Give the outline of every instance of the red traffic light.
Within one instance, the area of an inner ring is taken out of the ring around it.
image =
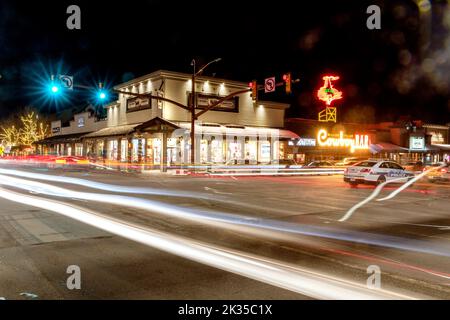
[[[283,75],[283,80],[286,81],[288,77],[288,75],[286,74]]]
[[[252,88],[253,88],[253,82],[249,82],[249,87]]]

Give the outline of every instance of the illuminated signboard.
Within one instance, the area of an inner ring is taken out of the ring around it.
[[[365,150],[369,149],[369,136],[365,135],[355,134],[353,137],[345,136],[343,131],[340,131],[338,135],[332,135],[328,133],[325,129],[318,130],[317,141],[319,146],[326,147],[345,147],[349,148],[352,153],[356,150]]]
[[[196,109],[205,109],[222,99],[223,97],[217,95],[197,93],[196,96]],[[226,100],[211,109],[213,111],[238,112],[239,112],[239,97],[234,97]],[[191,98],[190,92],[188,96],[188,102]]]
[[[150,98],[144,97],[134,97],[136,98],[131,98],[127,99],[126,104],[126,108],[127,112],[140,111],[138,110],[150,109],[151,107],[151,102]]]
[[[318,90],[317,95],[318,98],[323,101],[326,102],[326,105],[331,105],[332,101],[340,99],[342,99],[342,92],[334,88],[332,81],[336,81],[340,78],[337,76],[324,76],[323,78],[324,82],[323,86]]]
[[[85,125],[85,121],[84,117],[79,117],[78,120],[78,127],[84,127]]]
[[[431,144],[445,144],[445,142],[444,135],[440,132],[429,132],[430,135],[431,133]]]
[[[301,138],[296,141],[292,140],[288,142],[288,145],[291,146],[299,146],[312,147],[316,146],[316,139],[310,138]]]
[[[423,150],[425,147],[425,141],[424,137],[415,136],[411,136],[410,139],[410,150]]]

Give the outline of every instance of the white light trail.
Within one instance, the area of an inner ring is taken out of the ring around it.
[[[384,198],[378,199],[375,201],[383,201],[388,200],[393,198],[402,191],[414,183],[428,174],[433,171],[435,171],[447,166],[448,165],[444,164],[442,165],[437,167],[433,167],[427,170],[416,176],[415,177],[404,184]]]
[[[356,210],[368,203],[378,196],[378,195],[384,187],[385,186],[390,183],[394,183],[404,179],[405,178],[397,178],[399,179],[395,179],[387,181],[386,181],[378,185],[374,190],[367,198],[360,202],[356,204],[351,208],[347,211],[347,212],[342,218],[337,221],[341,222],[344,222],[348,220],[353,214]]]
[[[81,179],[77,178],[49,175],[17,170],[4,169],[0,169],[0,174],[4,174],[28,178],[46,181],[78,185],[90,188],[95,189],[119,193],[125,193],[149,195],[153,195],[201,199],[229,204],[243,208],[247,208],[253,210],[267,210],[267,207],[241,202],[234,200],[229,200],[224,197],[215,196],[212,198],[210,194],[201,193],[192,191],[188,192],[163,189],[158,188],[136,187],[110,184]],[[291,214],[290,211],[277,208],[271,208],[271,212],[276,212],[282,214]]]
[[[0,169],[0,174],[4,174],[40,180],[63,183],[85,186],[89,188],[113,192],[126,193],[156,195],[171,196],[195,198],[207,198],[207,196],[203,194],[194,192],[186,192],[161,189],[146,188],[127,186],[122,186],[109,184],[82,179],[77,178],[49,175],[16,170],[4,169]]]
[[[116,219],[110,218],[94,212],[55,201],[21,194],[0,187],[0,197],[8,200],[54,212],[117,235],[155,248],[175,255],[272,285],[319,299],[372,299],[416,299],[413,297],[381,289],[371,289],[359,284],[321,274],[276,261],[216,246],[210,245],[135,225]]]
[[[147,199],[117,195],[79,192],[43,183],[16,178],[0,174],[0,184],[30,191],[34,193],[45,194],[53,196],[93,201],[145,210],[163,215],[187,220],[197,223],[201,223],[220,228],[254,234],[265,237],[298,241],[294,236],[299,235],[316,237],[374,245],[443,256],[450,256],[450,251],[447,247],[443,247],[423,241],[408,239],[385,235],[380,235],[349,230],[343,230],[324,227],[303,225],[288,222],[269,219],[263,219],[215,211],[204,211],[181,207]]]

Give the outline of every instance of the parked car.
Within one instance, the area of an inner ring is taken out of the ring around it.
[[[419,171],[423,171],[425,167],[424,163],[421,161],[412,161],[414,162],[409,162],[402,166],[406,169],[404,170],[415,172]]]
[[[319,168],[332,167],[335,165],[332,162],[328,161],[313,161],[308,164],[302,167],[305,168]]]
[[[280,159],[277,161],[275,161],[271,164],[277,165],[281,168],[287,168],[285,169],[292,168],[301,168],[301,164],[300,166],[295,160],[291,159]]]
[[[393,161],[387,161],[383,160],[379,161],[373,160],[366,160],[368,161],[363,161],[347,168],[344,173],[344,181],[353,185],[362,184],[380,184],[386,181],[396,180],[396,182],[401,183],[406,182],[414,177],[413,173],[406,170],[399,164]]]
[[[355,157],[348,157],[346,158],[345,158],[341,161],[338,162],[334,165],[339,166],[348,166],[353,165],[357,163],[362,161],[367,160],[367,158]]]
[[[429,181],[433,183],[436,182],[450,182],[450,168],[448,163],[437,163],[430,166],[427,166],[424,170],[425,172],[429,170],[431,171],[427,174],[428,180]],[[437,169],[437,167],[441,167],[442,166],[444,167]],[[434,170],[430,170],[431,169],[436,169]]]

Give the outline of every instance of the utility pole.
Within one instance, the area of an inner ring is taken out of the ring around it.
[[[191,165],[195,167],[195,121],[197,117],[195,113],[196,105],[195,87],[196,83],[196,76],[202,73],[204,69],[208,67],[210,64],[221,61],[221,57],[211,61],[206,64],[196,72],[196,62],[194,58],[191,63],[193,67],[193,72],[191,82],[192,80],[191,93],[191,99],[190,103],[191,113],[191,130],[190,134],[191,142],[191,160],[190,158]]]
[[[190,101],[191,115],[191,127],[190,136],[191,140],[190,151],[190,161],[192,166],[195,166],[195,119],[196,121],[195,114],[195,107],[196,103],[195,102],[196,98],[195,93],[196,71],[196,63],[194,59],[193,59],[191,63],[193,67],[193,72],[191,80],[191,97]]]

